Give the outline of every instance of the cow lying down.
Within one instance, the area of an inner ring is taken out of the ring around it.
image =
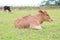
[[[39,14],[33,15],[28,15],[21,18],[17,18],[14,22],[14,26],[17,28],[25,28],[38,29],[42,29],[42,28],[41,24],[45,21],[49,21],[48,22],[52,21],[52,20],[48,14],[47,11],[43,10],[39,10],[38,13]]]

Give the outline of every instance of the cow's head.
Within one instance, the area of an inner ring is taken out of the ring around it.
[[[44,21],[48,21],[48,22],[52,21],[52,20],[48,14],[47,11],[43,10],[39,10],[39,14],[40,13],[42,18]]]

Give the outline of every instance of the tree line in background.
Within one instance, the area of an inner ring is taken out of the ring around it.
[[[22,10],[26,9],[30,9],[28,10],[35,9],[33,10],[38,9],[42,9],[40,8],[49,9],[60,9],[60,0],[45,0],[41,2],[40,6],[21,6],[17,7],[19,6],[16,7],[10,6],[12,10],[16,10],[17,9],[19,10],[24,9]],[[4,6],[1,7],[0,5],[0,10],[4,10],[3,9]]]
[[[47,6],[45,5],[50,6],[60,6],[60,0],[46,0],[48,1],[45,0],[41,2],[41,6]]]

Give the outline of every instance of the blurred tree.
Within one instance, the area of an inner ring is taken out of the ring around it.
[[[46,2],[45,0],[41,2],[41,6],[43,6],[47,3]]]
[[[55,5],[56,7],[56,5],[60,6],[60,0],[49,0],[45,1],[45,0],[42,2],[41,3],[42,6],[43,4],[46,5]]]
[[[60,7],[60,0],[57,2]]]

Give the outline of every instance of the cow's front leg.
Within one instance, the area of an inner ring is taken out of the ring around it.
[[[42,26],[40,25],[30,25],[30,28],[35,29],[42,29]]]
[[[34,29],[42,29],[42,26],[41,25],[38,25],[34,26]]]

